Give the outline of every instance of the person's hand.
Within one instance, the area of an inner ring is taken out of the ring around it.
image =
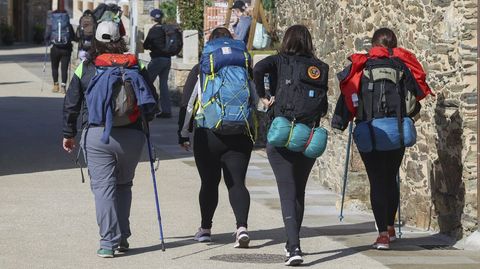
[[[269,107],[273,104],[275,100],[273,96],[271,97],[270,98],[270,99],[265,98],[261,98],[261,102],[262,102],[264,106]]]
[[[68,153],[72,153],[76,146],[75,143],[75,139],[73,138],[64,138],[63,141],[63,146],[64,150],[68,152]]]
[[[190,151],[191,145],[189,141],[187,141],[182,144],[179,145],[185,150],[188,151]]]

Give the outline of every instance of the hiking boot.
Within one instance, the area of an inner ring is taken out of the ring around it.
[[[297,247],[292,251],[288,251],[287,249],[287,255],[285,261],[285,265],[288,266],[296,266],[302,264],[304,260],[303,259],[303,254],[300,248],[298,247]]]
[[[194,240],[200,242],[211,242],[211,231],[212,230],[208,229],[199,228],[197,232],[194,237]]]
[[[112,250],[100,248],[97,252],[97,256],[104,258],[113,258],[114,256],[114,251]]]
[[[235,233],[233,234],[236,236],[236,240],[234,246],[234,248],[248,248],[250,240],[247,229],[244,227],[239,227]]]
[[[53,93],[58,93],[60,89],[58,82],[57,82],[55,83],[54,84],[52,90]]]
[[[375,248],[379,250],[387,250],[391,248],[389,246],[390,240],[388,235],[379,235],[376,240],[377,241],[373,244],[373,248]]]
[[[121,252],[127,252],[129,249],[129,244],[126,238],[122,238],[116,250],[116,251]]]
[[[59,92],[63,94],[67,93],[66,92],[66,84],[65,83],[61,83]]]
[[[388,228],[388,233],[390,242],[392,242],[396,240],[397,239],[396,234],[395,228]]]
[[[172,116],[172,114],[170,113],[163,113],[163,112],[158,114],[157,113],[156,118],[171,118]]]

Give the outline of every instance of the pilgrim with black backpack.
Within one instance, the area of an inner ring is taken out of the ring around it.
[[[267,137],[267,154],[277,182],[287,240],[285,247],[286,254],[285,265],[289,266],[303,264],[303,254],[300,247],[299,231],[302,225],[305,201],[305,191],[308,178],[317,157],[321,155],[325,149],[327,140],[327,131],[320,126],[320,119],[326,114],[328,107],[327,99],[329,66],[315,57],[311,35],[308,29],[302,25],[294,25],[286,31],[279,54],[270,56],[256,64],[253,71],[255,85],[259,97],[264,106],[269,108],[268,112],[273,120],[269,129]],[[264,80],[266,74],[278,79],[270,88],[271,96],[266,95]]]
[[[171,25],[163,24],[162,20],[164,16],[163,12],[159,9],[155,9],[150,12],[151,19],[156,23],[149,31],[143,45],[144,49],[150,50],[151,60],[147,68],[153,83],[159,77],[160,101],[160,106],[161,114],[156,116],[160,118],[171,118],[171,103],[168,85],[168,80],[171,64],[171,57],[177,55],[183,49],[183,39],[181,29],[176,25]]]
[[[65,11],[63,1],[59,1],[58,9],[48,14],[47,19],[47,25],[45,35],[46,46],[52,45],[50,53],[53,83],[54,81],[52,92],[57,92],[66,93],[66,84],[68,77],[68,69],[73,48],[72,41],[76,41],[75,33],[70,22],[69,14]],[[59,74],[58,69],[61,64],[61,85],[58,81]]]
[[[353,54],[349,59],[353,63],[337,75],[340,82],[341,93],[332,120],[332,127],[341,130],[345,130],[351,121],[355,120],[355,128],[353,132],[353,138],[365,165],[370,184],[372,208],[379,234],[373,246],[377,249],[389,249],[392,241],[396,240],[396,233],[394,227],[394,222],[399,204],[399,190],[398,173],[406,148],[412,146],[416,143],[416,131],[412,118],[421,111],[419,101],[432,92],[426,82],[426,75],[421,65],[412,53],[402,48],[397,47],[397,38],[393,31],[387,28],[382,28],[374,32],[372,39],[372,47],[367,54]]]
[[[86,10],[80,18],[79,20],[79,24],[77,28],[78,49],[79,58],[82,60],[85,60],[87,56],[87,51],[91,48],[92,44],[94,38],[97,25],[97,21],[96,18],[91,10]]]

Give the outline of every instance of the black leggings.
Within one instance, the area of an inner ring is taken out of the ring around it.
[[[372,209],[379,232],[383,232],[387,231],[387,226],[393,226],[399,202],[399,190],[396,179],[404,154],[406,148],[401,148],[401,149],[389,151],[375,151],[368,153],[360,153],[363,161],[365,165],[370,183],[370,197]]]
[[[61,67],[62,83],[67,83],[68,67],[68,66],[70,62],[71,54],[71,50],[69,49],[65,49],[59,48],[55,46],[52,46],[50,53],[52,71],[52,75],[54,83],[57,83],[59,74],[58,69],[61,62]]]
[[[289,249],[294,249],[300,246],[299,234],[303,220],[305,199],[305,192],[307,181],[315,160],[304,156],[302,153],[289,151],[285,148],[276,148],[267,143],[267,152],[269,161],[275,175],[277,183],[280,199],[283,219],[287,236],[287,244]]]
[[[250,203],[250,196],[245,184],[246,174],[253,147],[252,142],[248,136],[244,135],[228,135],[224,136],[215,134],[211,130],[204,128],[196,128],[194,136],[194,154],[196,165],[200,175],[201,181],[201,186],[199,198],[202,219],[201,224],[202,229],[211,229],[213,216],[218,203],[218,188],[221,178],[221,172],[223,169],[223,175],[229,194],[230,203],[235,215],[237,228],[242,227],[247,227],[247,223]]]

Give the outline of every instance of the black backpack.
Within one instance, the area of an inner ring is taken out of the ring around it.
[[[162,47],[161,44],[158,48],[161,53],[167,56],[174,56],[181,52],[181,51],[183,47],[183,38],[181,29],[176,25],[159,25],[154,27],[161,27],[165,33],[165,42]],[[155,39],[154,42],[155,44]]]
[[[363,75],[361,79],[361,87],[356,118],[360,120],[369,120],[377,118],[390,117],[395,117],[402,118],[407,116],[412,117],[420,111],[420,105],[415,98],[405,86],[406,70],[407,67],[398,59],[394,58],[381,58],[377,59],[372,59],[368,60],[363,71]]]
[[[312,57],[298,56],[291,56],[281,55],[279,63],[277,65],[277,85],[275,93],[275,101],[271,111],[275,117],[281,116],[294,121],[312,126],[318,123],[321,117],[326,115],[328,108],[327,92],[328,90],[328,76],[329,66],[320,60]]]
[[[79,40],[79,45],[80,49],[87,50],[91,47],[91,44],[95,34],[97,23],[97,21],[92,11],[88,10],[86,10],[83,14],[79,20],[79,25],[77,31],[77,36]]]

